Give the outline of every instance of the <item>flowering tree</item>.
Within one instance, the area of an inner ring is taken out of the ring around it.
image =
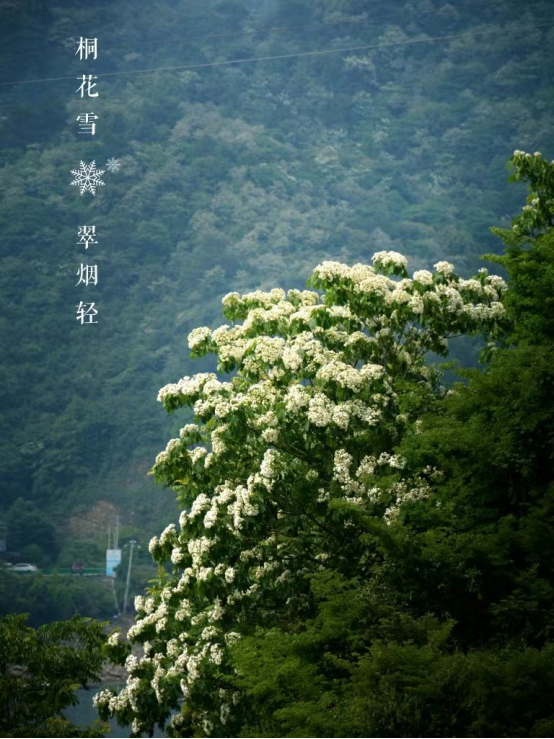
[[[505,320],[501,299],[506,283],[483,268],[473,279],[460,279],[449,262],[437,262],[434,272],[418,271],[408,278],[406,257],[394,252],[377,252],[371,266],[324,262],[314,270],[309,291],[232,293],[223,298],[224,314],[231,323],[212,331],[204,327],[193,330],[188,339],[193,356],[216,355],[218,372],[228,374],[226,382],[209,372],[186,377],[161,389],[158,398],[169,413],[188,406],[195,416],[155,459],[155,479],[174,488],[183,507],[179,522],[151,541],[150,552],[160,565],[172,564],[147,597],[136,598],[137,619],[128,636],[144,645],[144,657],[127,657],[128,684],[118,696],[106,689],[95,699],[102,716],[113,715],[132,724],[134,734],[150,731],[154,723],[168,723],[169,735],[233,735],[241,711],[230,647],[256,625],[275,617],[285,619],[302,612],[308,598],[306,576],[329,568],[347,575],[355,572],[365,553],[363,541],[364,522],[374,516],[393,526],[401,525],[403,510],[430,495],[429,481],[441,471],[429,468],[416,477],[403,474],[404,461],[394,448],[408,434],[417,433],[418,419],[428,400],[441,391],[440,372],[424,363],[428,351],[446,357],[451,336],[481,333],[495,338]]]
[[[522,209],[523,213],[512,221],[512,238],[508,239],[507,243],[513,242],[514,238],[534,237],[543,231],[554,227],[554,161],[549,162],[537,151],[533,155],[516,149],[510,160],[512,171],[510,181],[517,182],[528,182],[530,192]],[[508,234],[504,230],[494,229],[505,238]]]

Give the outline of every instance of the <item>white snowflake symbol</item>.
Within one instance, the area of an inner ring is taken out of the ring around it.
[[[105,185],[100,176],[104,174],[104,170],[97,170],[96,166],[94,159],[88,166],[84,161],[80,161],[80,169],[70,171],[76,177],[71,183],[72,186],[79,186],[81,196],[88,191],[94,196],[96,193],[96,187]]]
[[[116,158],[112,157],[107,160],[106,166],[107,168],[110,172],[117,172],[120,168],[121,167],[120,160]]]

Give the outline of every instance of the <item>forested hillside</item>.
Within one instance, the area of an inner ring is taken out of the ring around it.
[[[40,564],[69,564],[76,556],[101,565],[108,526],[120,515],[122,542],[134,536],[144,543],[176,516],[173,495],[153,484],[147,473],[159,451],[184,421],[166,417],[156,400],[159,387],[214,365],[207,359],[190,361],[186,335],[198,325],[218,326],[221,298],[228,292],[284,287],[302,289],[316,264],[326,260],[368,263],[376,250],[395,250],[407,255],[412,269],[428,269],[435,261],[450,260],[466,278],[480,266],[479,255],[502,247],[487,228],[507,225],[523,201],[521,188],[507,185],[505,165],[514,149],[554,151],[554,17],[550,1],[510,2],[367,0],[158,0],[154,3],[116,1],[99,7],[77,0],[8,0],[0,5],[1,71],[0,148],[1,319],[0,444],[1,518],[8,526],[8,546]],[[75,91],[84,68],[74,54],[79,36],[98,37],[96,136],[80,137],[74,121],[84,108]],[[74,310],[84,294],[75,277],[82,255],[76,244],[79,225],[96,223],[99,285],[86,288],[98,305],[98,325],[79,325]],[[69,174],[82,160],[103,166],[112,157],[120,159],[120,172],[108,173],[96,195],[79,196]],[[457,354],[469,365],[474,353],[461,349]]]

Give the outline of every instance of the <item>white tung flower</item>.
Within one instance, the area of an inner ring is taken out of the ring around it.
[[[174,547],[171,554],[171,559],[172,563],[177,565],[182,562],[185,558],[185,553],[178,547]]]
[[[344,484],[350,482],[350,475],[349,470],[352,463],[352,457],[345,449],[340,449],[334,452],[334,467],[333,476],[335,480]]]
[[[328,426],[331,422],[333,417],[333,405],[324,393],[318,393],[309,400],[309,407],[307,415],[309,421],[316,426],[322,427]]]
[[[193,350],[199,345],[203,343],[206,339],[210,337],[211,333],[210,329],[206,327],[200,327],[194,329],[188,336],[188,344],[189,348]]]
[[[174,524],[169,524],[162,533],[160,537],[160,545],[164,546],[164,545],[170,541],[174,541],[176,538],[176,530]]]
[[[288,369],[294,372],[298,371],[302,365],[303,360],[301,355],[295,348],[290,346],[286,346],[283,352],[282,359],[284,366]]]
[[[187,424],[180,430],[179,435],[181,439],[185,438],[186,436],[190,436],[199,432],[199,428],[197,424]]]
[[[209,626],[204,628],[201,634],[201,640],[208,641],[214,638],[218,633],[218,629],[213,626]]]
[[[192,450],[188,450],[188,454],[192,464],[194,464],[198,461],[204,458],[207,454],[207,450],[203,447],[198,446]]]
[[[203,521],[204,527],[208,529],[213,527],[217,520],[217,509],[213,507],[206,513]]]
[[[220,722],[224,725],[227,723],[228,717],[230,713],[230,708],[228,704],[224,703],[221,704],[220,713]]]
[[[384,266],[398,266],[406,268],[407,264],[407,258],[403,255],[394,251],[381,251],[375,253],[372,258],[373,264],[380,264]]]
[[[241,635],[239,633],[235,632],[228,632],[224,637],[227,644],[231,646],[232,645],[236,643],[241,639]]]
[[[165,462],[167,461],[168,456],[166,452],[162,451],[156,456],[155,461],[155,465],[160,465]]]
[[[295,384],[289,388],[285,397],[286,407],[287,411],[296,415],[302,409],[310,404],[310,393],[303,385]]]
[[[263,431],[261,435],[263,440],[268,443],[273,443],[277,442],[279,437],[279,433],[276,429],[272,428],[268,428]]]
[[[414,272],[413,276],[413,280],[421,284],[428,285],[433,284],[433,278],[432,273],[426,270],[420,270]]]
[[[260,469],[260,473],[262,477],[268,479],[274,479],[277,475],[276,464],[279,458],[279,453],[272,449],[268,449],[265,453],[261,463]]]
[[[438,261],[434,266],[435,270],[440,273],[444,275],[448,275],[454,272],[454,267],[451,263],[444,261]]]

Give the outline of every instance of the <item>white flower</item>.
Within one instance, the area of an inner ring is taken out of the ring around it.
[[[425,309],[424,303],[421,297],[417,295],[413,295],[409,302],[409,306],[415,314],[422,314]]]
[[[126,659],[125,663],[125,667],[128,672],[131,673],[137,669],[139,665],[137,657],[133,654],[129,654]]]
[[[181,448],[181,440],[179,439],[172,439],[167,443],[165,452],[169,456],[172,452]]]
[[[227,723],[228,717],[230,713],[230,708],[228,704],[227,703],[223,703],[221,704],[220,713],[220,722],[224,725]]]
[[[223,659],[223,651],[221,645],[217,644],[213,644],[210,648],[210,661],[217,665],[220,665]]]
[[[454,269],[453,265],[445,261],[438,261],[434,266],[435,270],[440,273],[444,275],[448,275],[453,273]]]
[[[203,521],[204,527],[208,529],[213,527],[216,523],[217,519],[217,509],[213,507],[206,513]]]
[[[178,547],[174,547],[171,554],[171,559],[172,563],[177,565],[183,561],[185,557],[185,553]]]
[[[352,456],[343,449],[338,449],[334,455],[334,466],[333,475],[334,479],[340,482],[346,483],[350,481],[349,469],[352,462]]]
[[[200,493],[196,498],[193,503],[190,511],[188,515],[188,519],[193,519],[198,515],[211,506],[211,500],[205,493]]]
[[[402,469],[405,465],[406,460],[402,457],[399,455],[392,455],[389,461],[390,466],[395,468]]]
[[[209,610],[208,614],[209,618],[213,621],[220,621],[223,617],[224,613],[224,609],[219,598],[216,598],[213,607]]]
[[[307,415],[310,422],[316,426],[321,427],[327,426],[332,422],[333,405],[324,393],[318,393],[309,400],[309,407]]]
[[[199,428],[197,424],[186,424],[180,431],[179,435],[181,439],[185,438],[186,436],[190,436],[195,434],[199,432]]]
[[[426,270],[420,270],[413,273],[413,281],[421,283],[419,284],[429,285],[433,284],[433,278],[432,273]]]
[[[403,255],[397,252],[391,251],[381,251],[375,253],[372,258],[373,264],[380,264],[386,267],[390,265],[406,268],[407,264],[407,258]]]
[[[270,428],[266,428],[262,433],[262,437],[265,442],[270,443],[274,443],[278,441],[279,437],[279,433],[276,429]]]
[[[286,346],[283,352],[282,359],[283,363],[285,367],[293,372],[298,371],[302,365],[303,359],[301,354],[294,347]]]
[[[162,450],[156,457],[155,461],[155,465],[160,465],[166,461],[167,461],[168,456],[166,452]]]
[[[289,413],[297,414],[310,403],[310,394],[307,388],[298,384],[293,384],[288,390],[285,397],[286,408]]]
[[[203,447],[196,447],[192,450],[189,450],[188,453],[192,464],[194,464],[198,461],[206,456],[207,450]]]
[[[268,449],[265,453],[261,463],[260,469],[260,473],[262,477],[268,479],[274,479],[277,475],[276,464],[279,458],[279,453],[272,449]]]
[[[214,638],[218,633],[218,629],[212,626],[211,626],[204,628],[201,634],[201,638],[205,641],[207,641]]]
[[[208,338],[209,338],[211,334],[211,330],[206,327],[200,327],[193,330],[188,336],[188,345],[190,349],[194,349]]]
[[[373,475],[374,473],[377,462],[374,456],[365,456],[360,463],[356,472],[356,476],[359,477],[363,475]]]
[[[185,599],[181,603],[178,609],[175,614],[175,618],[179,621],[183,621],[191,615],[192,611],[191,606],[189,601]]]
[[[181,645],[178,639],[173,638],[168,641],[166,650],[168,656],[173,657],[178,657],[181,651]]]
[[[174,542],[176,539],[176,531],[175,524],[169,524],[164,530],[161,535],[159,542],[161,546],[163,546],[170,542]]]

